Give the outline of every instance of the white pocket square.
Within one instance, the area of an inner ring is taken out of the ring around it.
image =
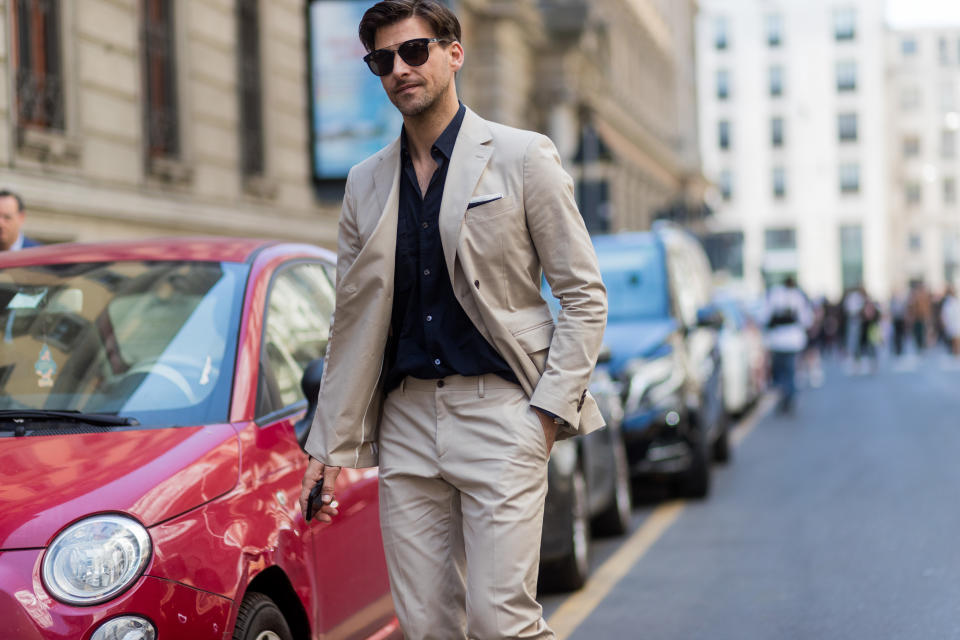
[[[476,196],[470,199],[468,205],[468,209],[479,205],[486,204],[504,197],[502,193],[493,193],[484,195]]]

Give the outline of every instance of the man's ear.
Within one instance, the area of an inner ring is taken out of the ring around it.
[[[450,44],[450,56],[451,66],[454,72],[455,73],[461,69],[464,63],[465,57],[464,49],[459,42],[455,41]]]

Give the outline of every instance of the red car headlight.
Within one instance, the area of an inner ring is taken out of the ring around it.
[[[46,589],[56,600],[73,605],[93,605],[112,599],[128,588],[143,572],[151,556],[152,546],[148,532],[140,523],[128,517],[117,515],[100,515],[72,524],[55,538],[45,553],[42,564],[42,578]]]

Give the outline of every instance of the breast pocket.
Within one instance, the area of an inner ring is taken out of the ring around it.
[[[465,217],[466,222],[472,224],[483,224],[491,220],[502,216],[516,210],[516,203],[513,197],[506,196],[495,200],[468,208]]]

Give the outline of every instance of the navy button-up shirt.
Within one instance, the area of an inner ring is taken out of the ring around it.
[[[450,160],[465,113],[465,107],[461,104],[459,111],[432,146],[431,154],[437,165],[426,192],[422,194],[407,144],[405,131],[401,133],[401,170],[393,309],[387,363],[386,392],[396,388],[406,375],[422,379],[433,379],[455,374],[473,376],[491,373],[516,383],[517,379],[503,358],[482,336],[464,312],[454,294],[445,261],[438,225],[441,202]]]

